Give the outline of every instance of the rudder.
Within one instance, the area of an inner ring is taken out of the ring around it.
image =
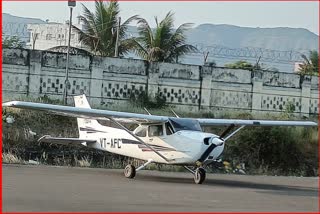
[[[97,128],[101,126],[98,122],[97,120],[82,118],[77,118],[78,128],[79,134],[79,138],[84,138],[87,133],[87,130],[91,128]],[[85,95],[85,94],[82,95],[74,96],[74,99],[75,107],[84,108],[91,108],[89,103]]]

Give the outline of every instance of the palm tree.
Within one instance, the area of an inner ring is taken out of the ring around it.
[[[318,64],[319,56],[317,51],[310,51],[309,54],[309,59],[306,55],[302,54],[301,57],[302,57],[304,61],[303,63],[299,65],[299,73],[302,75],[319,75],[319,66]]]
[[[195,51],[197,49],[195,47],[186,43],[186,39],[185,32],[193,25],[189,23],[182,24],[174,31],[174,24],[173,13],[169,12],[163,20],[159,24],[157,17],[155,17],[156,27],[153,31],[150,26],[146,20],[142,18],[138,18],[138,29],[139,37],[132,39],[132,44],[137,55],[146,60],[151,61],[173,62],[177,60],[178,57],[186,54],[191,51]]]
[[[95,54],[103,56],[114,56],[116,42],[117,32],[117,28],[119,13],[120,11],[118,2],[115,0],[105,3],[101,0],[95,0],[95,12],[91,12],[87,7],[82,4],[83,8],[83,15],[79,17],[83,22],[83,29],[80,29],[75,26],[72,26],[75,31],[79,34],[80,41],[86,46]],[[130,50],[130,43],[128,39],[125,39],[127,29],[130,22],[138,18],[138,16],[132,16],[120,25],[119,36],[119,55],[122,55],[126,53]]]

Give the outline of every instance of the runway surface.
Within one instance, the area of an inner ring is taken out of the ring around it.
[[[159,212],[176,211],[187,212],[204,211],[208,212],[221,211],[318,211],[318,178],[281,177],[208,174],[205,183],[201,185],[194,184],[192,175],[188,173],[181,173],[150,171],[139,171],[135,179],[130,180],[124,177],[122,170],[116,170],[60,167],[11,165],[3,165],[3,212],[23,211],[27,212],[52,211],[124,211],[150,211]]]

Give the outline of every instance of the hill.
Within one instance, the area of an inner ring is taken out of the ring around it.
[[[300,28],[279,27],[273,28],[261,28],[239,27],[239,26],[220,24],[222,25],[208,24],[203,24],[194,28],[188,32],[188,38],[191,43],[201,43],[209,46],[214,44],[233,48],[252,47],[265,48],[263,49],[281,50],[285,51],[287,50],[302,51],[318,49],[318,35],[315,34],[306,29]]]
[[[40,19],[30,18],[29,18],[14,16],[6,13],[2,13],[2,22],[3,26],[2,33],[4,36],[13,36],[15,35],[21,38],[22,40],[26,42],[29,41],[29,37],[30,37],[29,33],[27,29],[27,24],[38,23],[44,23],[46,22]]]

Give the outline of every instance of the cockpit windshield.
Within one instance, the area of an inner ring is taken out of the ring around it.
[[[189,119],[175,118],[170,118],[169,120],[173,127],[175,131],[175,132],[183,130],[200,131],[202,131],[201,127],[198,121],[193,119]]]

